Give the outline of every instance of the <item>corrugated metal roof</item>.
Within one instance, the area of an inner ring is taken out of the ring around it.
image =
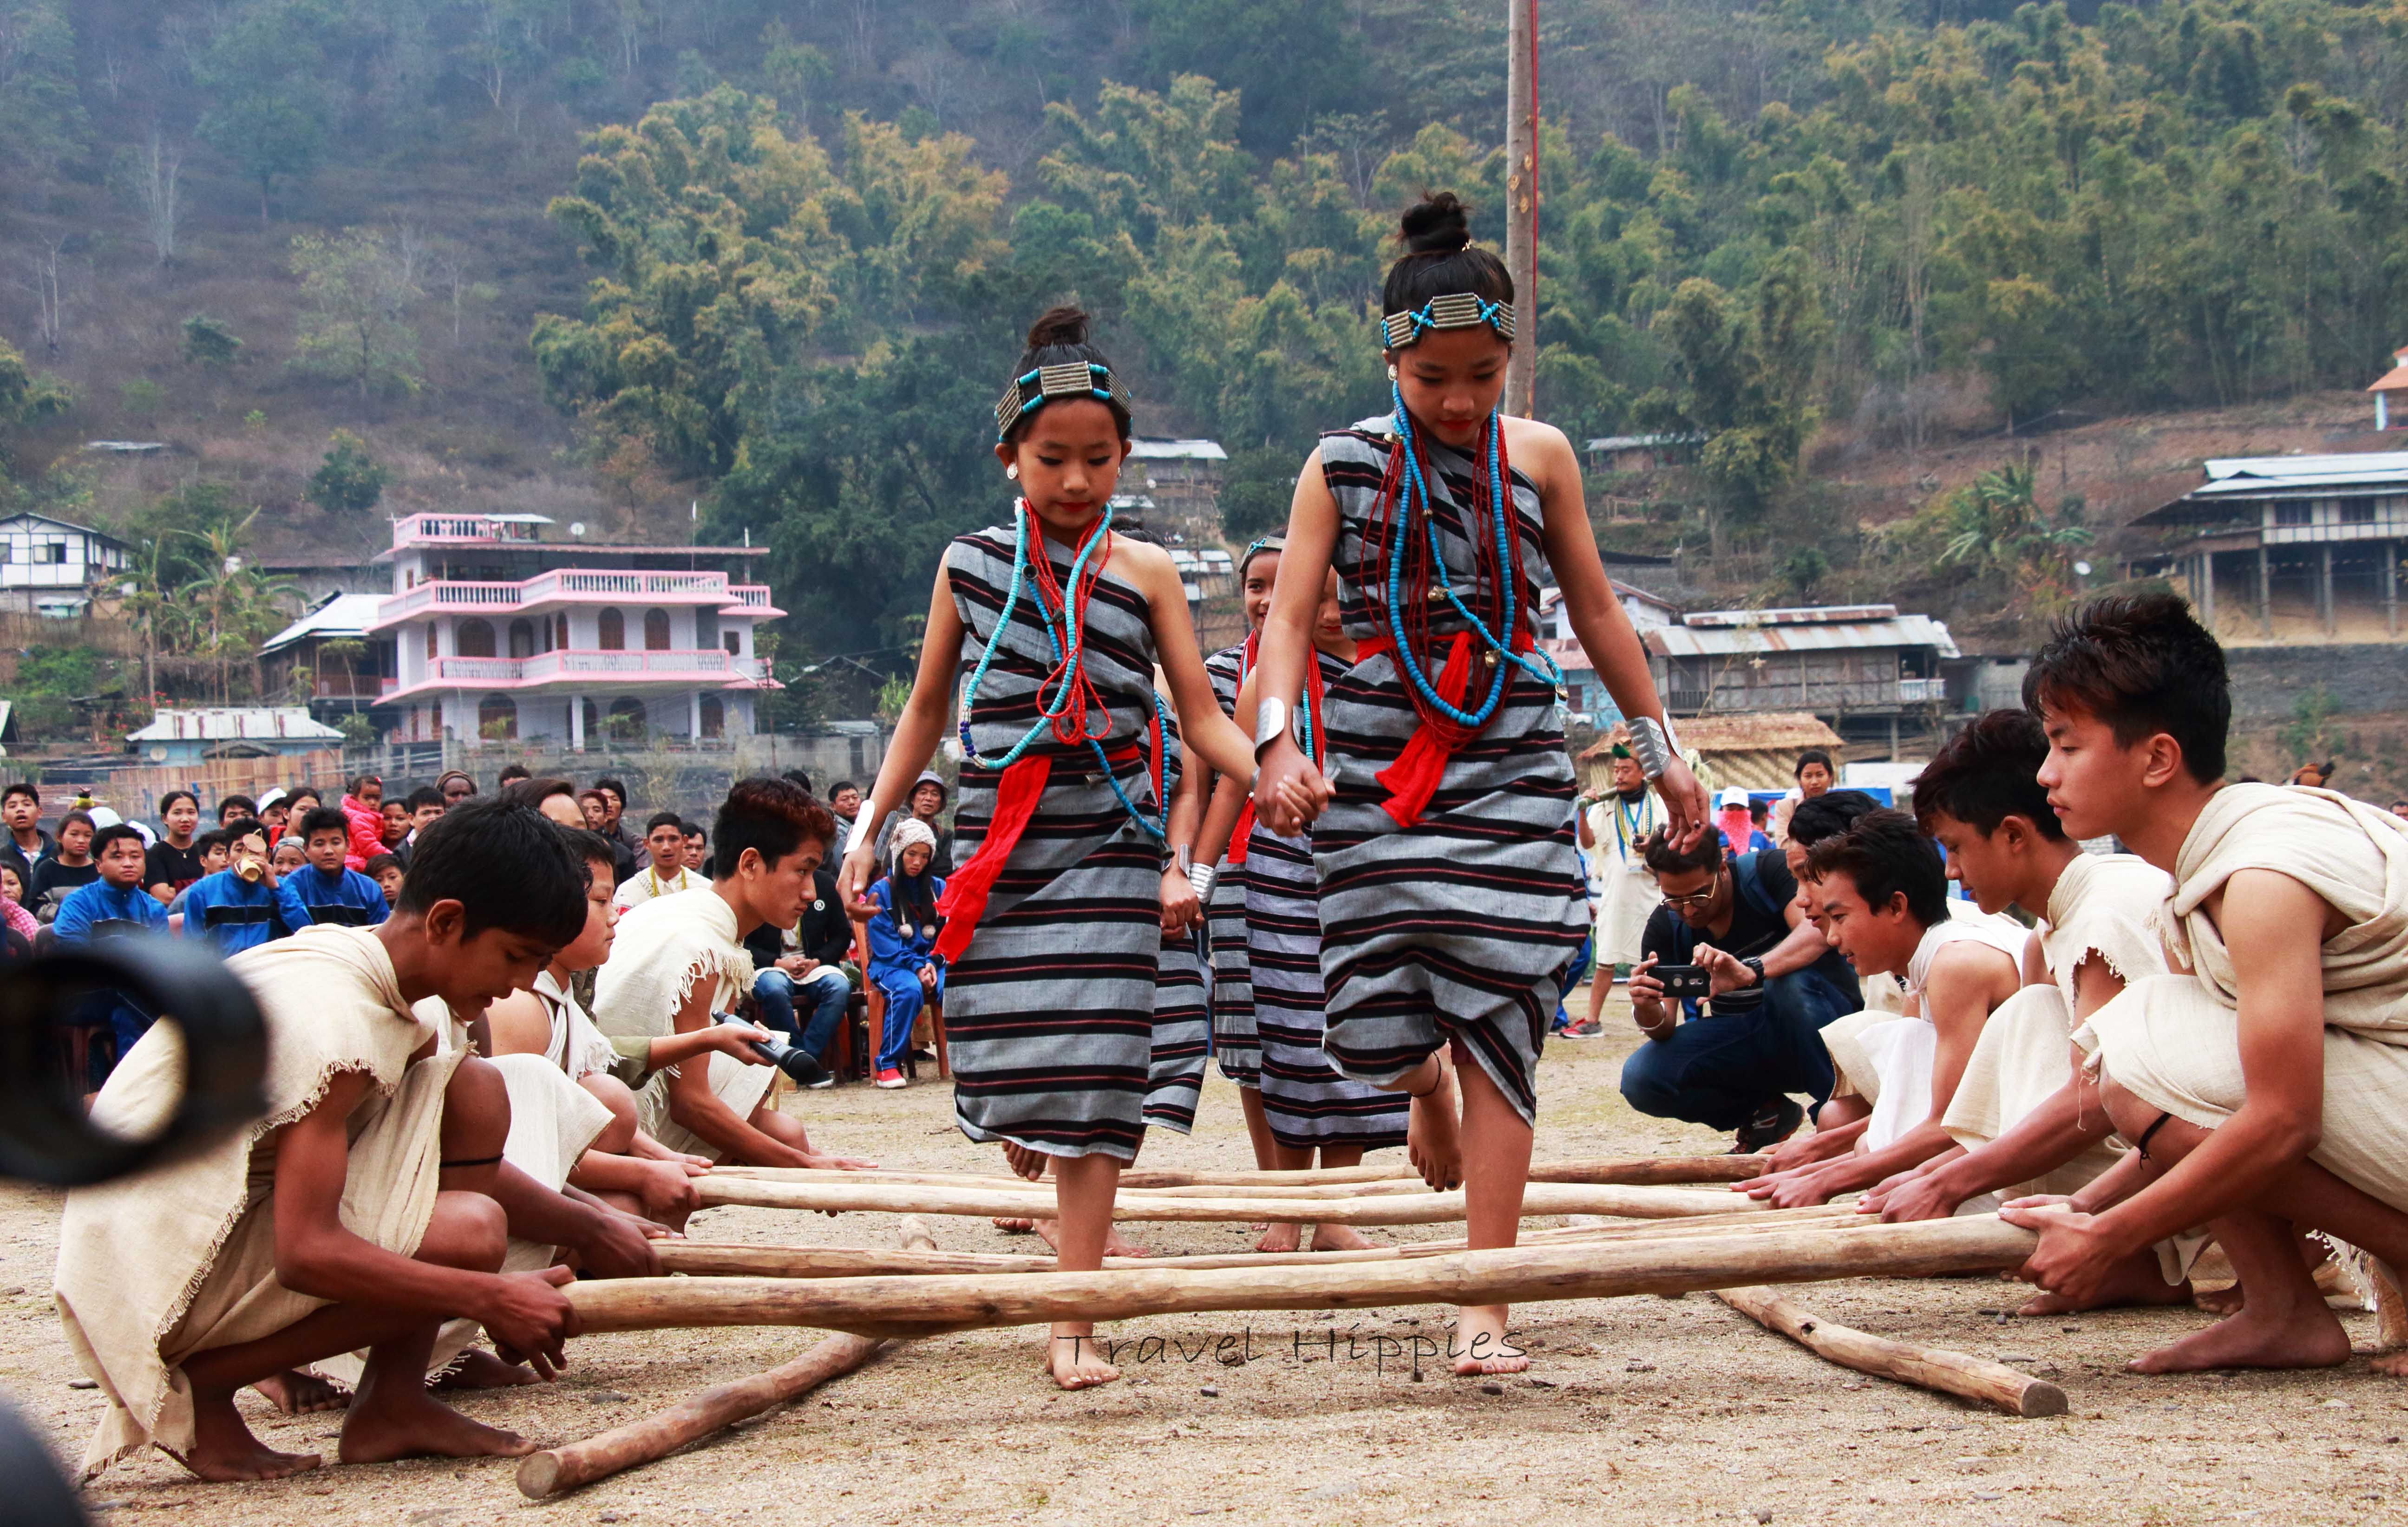
[[[1642,641],[1651,652],[1669,657],[1741,655],[1766,652],[1913,647],[1931,647],[1943,658],[1961,655],[1944,624],[1925,615],[1902,615],[1886,620],[1726,628],[1682,625],[1655,628],[1642,634]]]
[[[1696,611],[1683,616],[1683,624],[1694,627],[1733,627],[1772,625],[1824,624],[1894,619],[1899,612],[1893,604],[1879,603],[1850,606],[1807,607]]]
[[[1138,460],[1189,460],[1220,462],[1227,460],[1226,453],[1217,442],[1208,439],[1175,439],[1139,437],[1132,441],[1131,457]]]
[[[339,741],[344,734],[311,719],[306,708],[298,706],[158,709],[151,723],[127,735],[130,742],[294,738]]]
[[[306,637],[364,637],[386,594],[339,593],[330,597],[268,640],[260,649],[263,654],[275,651]]]
[[[1592,452],[1639,449],[1667,445],[1701,443],[1706,437],[1699,433],[1676,433],[1621,435],[1588,439],[1584,449]]]

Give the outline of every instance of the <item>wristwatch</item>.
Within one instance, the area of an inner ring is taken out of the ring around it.
[[[1740,963],[1753,973],[1755,979],[1754,984],[1758,987],[1762,987],[1767,979],[1763,962],[1761,957],[1744,957]]]
[[[1254,736],[1254,751],[1258,759],[1262,750],[1289,731],[1289,707],[1286,702],[1272,696],[1265,696],[1260,701]]]

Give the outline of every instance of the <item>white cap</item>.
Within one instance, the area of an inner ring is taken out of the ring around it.
[[[256,801],[257,809],[264,811],[285,799],[288,792],[280,786],[272,788],[261,794]]]
[[[1717,804],[1723,807],[1747,807],[1751,802],[1747,790],[1738,787],[1728,787],[1722,792]]]

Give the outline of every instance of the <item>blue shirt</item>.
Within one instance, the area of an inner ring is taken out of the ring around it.
[[[167,933],[167,912],[158,901],[139,886],[120,888],[99,879],[71,892],[63,901],[53,924],[53,935],[63,946],[81,946],[102,938],[131,933]]]
[[[879,908],[867,924],[870,957],[868,974],[873,980],[882,974],[898,973],[913,976],[932,961],[937,923],[933,918],[925,925],[898,920],[895,908],[891,878],[882,878],[872,885],[866,897]],[[928,876],[932,903],[942,896],[945,883],[940,877]]]
[[[345,868],[331,876],[324,875],[312,864],[305,864],[283,878],[281,885],[291,890],[314,922],[358,926],[381,924],[390,913],[379,884],[362,873]]]
[[[182,894],[184,920],[181,936],[209,944],[223,958],[311,926],[312,913],[294,892],[290,876],[272,888],[265,882],[246,882],[235,870],[214,872],[191,885]]]

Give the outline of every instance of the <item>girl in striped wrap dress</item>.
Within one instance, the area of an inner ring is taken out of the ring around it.
[[[1286,1171],[1358,1165],[1367,1150],[1404,1144],[1410,1106],[1401,1093],[1340,1076],[1325,1056],[1324,985],[1321,965],[1322,931],[1312,832],[1283,836],[1258,820],[1253,827],[1246,881],[1246,914],[1262,1059],[1261,1099],[1279,1150],[1274,1165]],[[1315,629],[1314,662],[1293,726],[1299,749],[1318,761],[1325,757],[1324,692],[1343,678],[1355,654],[1355,643],[1344,634],[1334,570],[1325,576],[1325,592]],[[1347,1225],[1318,1224],[1311,1247],[1316,1250],[1359,1249],[1373,1244]],[[1274,1223],[1256,1249],[1278,1253],[1297,1249],[1298,1226]],[[1250,682],[1239,698],[1236,719],[1248,725],[1255,719],[1256,696]]]
[[[1256,680],[1262,695],[1257,812],[1279,833],[1314,822],[1328,1058],[1339,1074],[1410,1095],[1409,1154],[1432,1186],[1464,1185],[1471,1249],[1512,1246],[1529,1163],[1540,1040],[1584,932],[1586,906],[1569,820],[1574,784],[1557,720],[1554,665],[1535,650],[1534,611],[1550,565],[1576,635],[1616,703],[1634,722],[1663,725],[1644,653],[1604,574],[1586,517],[1577,457],[1557,429],[1498,414],[1512,342],[1513,281],[1494,255],[1470,246],[1466,208],[1442,193],[1404,214],[1403,254],[1385,278],[1383,333],[1394,380],[1389,419],[1326,435],[1299,476]],[[1329,782],[1295,743],[1287,720],[1305,687],[1320,580],[1334,566],[1357,661],[1326,693],[1326,750],[1337,791],[1326,813],[1310,802]],[[1454,1354],[1458,1374],[1520,1371],[1528,1361],[1506,1342],[1504,1306],[1464,1307]],[[1674,756],[1657,778],[1677,837],[1691,840],[1707,820],[1703,792]]]
[[[958,1125],[971,1140],[998,1142],[1012,1171],[1034,1182],[1054,1167],[1062,1269],[1099,1269],[1120,1169],[1139,1150],[1151,1079],[1166,858],[1184,873],[1190,844],[1168,842],[1160,770],[1167,723],[1154,684],[1157,654],[1191,752],[1218,770],[1244,773],[1252,764],[1242,734],[1218,710],[1197,649],[1182,587],[1165,550],[1111,534],[1109,504],[1131,440],[1129,407],[1076,309],[1056,309],[1039,321],[996,412],[998,462],[1023,492],[1010,523],[959,536],[948,549],[935,583],[918,676],[869,800],[856,820],[839,881],[849,903],[874,878],[875,833],[927,763],[954,711],[955,680],[966,671],[955,872],[948,877],[936,954],[947,964],[947,1026]],[[1090,1322],[1054,1323],[1046,1367],[1064,1388],[1083,1388],[1118,1377],[1089,1342]]]
[[[1257,1033],[1245,910],[1245,871],[1254,816],[1247,781],[1221,776],[1215,780],[1194,856],[1206,890],[1211,971],[1211,1047],[1222,1075],[1239,1086],[1241,1107],[1259,1169],[1273,1169],[1279,1150],[1264,1109],[1260,1090],[1261,1050]],[[1205,667],[1224,713],[1234,716],[1238,693],[1252,672],[1280,561],[1280,538],[1267,535],[1250,544],[1236,568],[1249,628],[1247,638],[1207,658]]]

